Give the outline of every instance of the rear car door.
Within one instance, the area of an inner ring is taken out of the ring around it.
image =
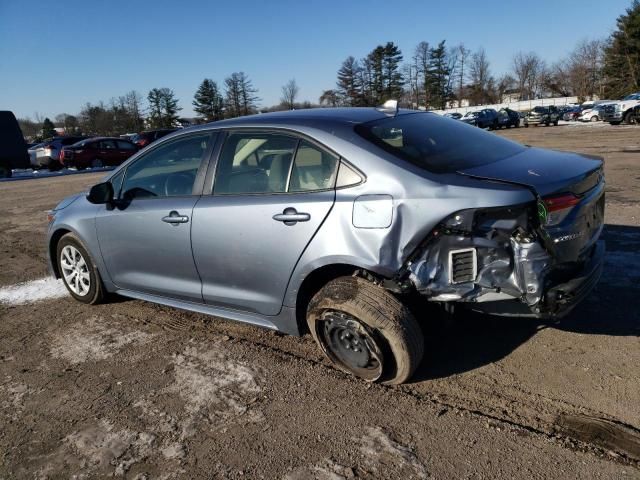
[[[118,200],[115,207],[104,206],[96,216],[96,225],[101,253],[112,281],[121,289],[183,299],[202,303],[201,283],[191,250],[192,211],[201,193],[206,165],[216,135],[209,132],[198,132],[188,135],[184,135],[159,144],[138,158],[116,177],[123,175],[122,182],[112,181]]]
[[[228,133],[217,162],[212,194],[203,196],[194,208],[192,231],[193,254],[202,279],[202,294],[206,303],[221,307],[269,315],[279,314],[291,274],[299,258],[331,209],[335,198],[334,186],[339,158],[313,142],[289,134],[259,131],[237,131]]]

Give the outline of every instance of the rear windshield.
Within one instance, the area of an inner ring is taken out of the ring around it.
[[[406,114],[362,124],[355,127],[357,133],[392,154],[435,173],[446,173],[492,163],[520,153],[525,147],[519,144],[460,122],[429,113]]]
[[[538,106],[533,109],[534,112],[545,113],[548,111],[548,107],[544,107]]]

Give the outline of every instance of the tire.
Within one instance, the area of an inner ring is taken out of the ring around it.
[[[612,125],[616,126],[621,124],[621,122],[619,121],[613,121],[615,122],[609,122],[611,126]]]
[[[62,169],[62,166],[59,161],[52,159],[50,159],[48,163],[48,169],[53,172],[53,171],[57,171]]]
[[[592,116],[590,120],[590,122],[597,122],[599,121],[599,117],[596,115],[597,116]]]
[[[8,163],[0,162],[0,178],[11,178],[12,176],[12,170],[9,165]]]
[[[559,122],[559,119],[557,119],[553,122],[554,126],[558,126]]]
[[[636,120],[632,112],[630,111],[628,111],[624,114],[623,121],[626,124],[635,124],[636,122]]]
[[[105,293],[103,284],[98,271],[91,257],[83,245],[74,235],[69,233],[63,236],[59,241],[56,247],[56,260],[59,272],[67,289],[73,298],[82,303],[89,304],[95,304],[102,303],[105,299]],[[83,282],[83,277],[88,283]]]
[[[307,323],[314,339],[324,353],[338,368],[368,381],[395,385],[408,381],[418,366],[424,354],[424,341],[421,329],[411,312],[391,293],[367,280],[357,277],[339,277],[325,285],[311,300],[307,309]]]
[[[103,161],[99,158],[94,158],[91,162],[91,168],[102,168],[104,165]]]

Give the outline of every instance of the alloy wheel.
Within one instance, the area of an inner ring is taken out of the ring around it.
[[[91,288],[91,279],[88,266],[84,258],[78,249],[71,245],[67,245],[61,250],[60,257],[60,265],[65,282],[71,291],[78,296],[84,296],[88,294]]]

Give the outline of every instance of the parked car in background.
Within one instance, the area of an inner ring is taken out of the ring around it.
[[[610,105],[612,103],[603,103],[601,104],[596,104],[593,108],[587,109],[583,111],[578,119],[583,122],[597,122],[603,120],[605,113],[606,106]]]
[[[453,118],[454,119],[459,120],[462,118],[462,114],[458,112],[452,112],[448,113],[445,113],[444,116],[449,118]]]
[[[625,97],[621,100],[610,104],[604,109],[603,116],[603,120],[608,122],[613,125],[618,125],[623,122],[630,124],[637,123],[638,118],[635,112],[636,107],[640,106],[640,92],[634,93]]]
[[[24,169],[29,168],[29,156],[27,150],[27,145],[19,125],[12,111],[0,111],[0,178],[8,178],[12,176],[12,169]]]
[[[581,107],[576,105],[577,106],[572,106],[564,111],[562,115],[562,119],[566,121],[575,121],[579,118],[583,111]]]
[[[121,164],[136,152],[138,148],[133,142],[120,138],[98,137],[83,140],[70,146],[64,147],[61,152],[60,159],[61,164],[65,167],[74,167],[80,170],[88,168],[99,168],[105,166],[116,166]]]
[[[143,148],[157,140],[177,130],[176,128],[172,128],[168,129],[161,129],[145,131],[135,135],[131,139],[132,142],[136,144],[139,148]]]
[[[46,140],[38,147],[33,149],[33,152],[30,157],[31,165],[33,169],[47,168],[53,171],[61,169],[62,165],[60,162],[60,153],[63,147],[72,145],[88,137],[84,136],[65,136],[63,137],[56,137]]]
[[[494,109],[483,109],[478,111],[468,112],[460,120],[466,123],[480,128],[487,128],[490,130],[498,128],[499,124],[498,119],[498,112]]]
[[[498,128],[508,128],[513,127],[518,128],[520,125],[520,115],[518,112],[508,108],[503,108],[498,111]]]
[[[527,114],[525,118],[525,127],[532,125],[543,125],[548,126],[552,124],[557,126],[560,118],[560,114],[557,107],[553,106],[536,106],[529,112]]]
[[[604,218],[603,160],[593,156],[528,147],[433,113],[388,108],[322,108],[263,114],[221,121],[187,129],[140,152],[86,192],[65,199],[50,212],[47,238],[49,265],[76,301],[91,304],[103,302],[108,292],[244,322],[299,336],[309,330],[324,355],[337,367],[366,380],[397,384],[407,381],[421,361],[425,345],[419,321],[406,306],[413,295],[450,309],[466,308],[487,313],[557,319],[575,307],[596,285],[604,263],[604,242],[599,240]]]

